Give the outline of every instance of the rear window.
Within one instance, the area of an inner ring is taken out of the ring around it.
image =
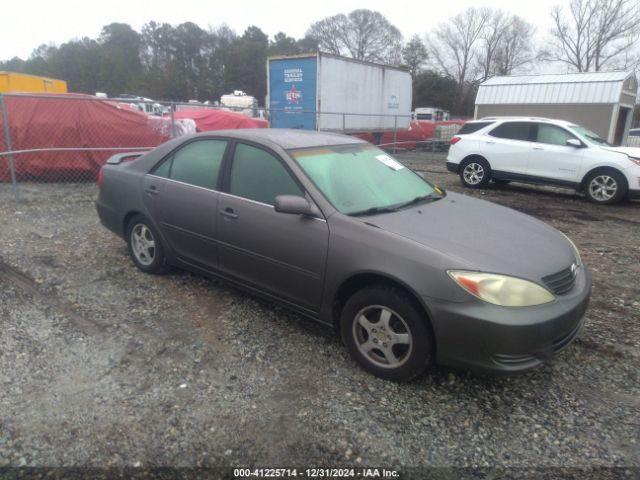
[[[457,135],[464,134],[470,134],[480,130],[492,124],[494,122],[474,122],[470,123],[465,123],[462,127],[457,133]]]
[[[533,137],[533,123],[529,122],[506,122],[499,125],[490,132],[489,135],[499,138],[526,141],[531,141]]]

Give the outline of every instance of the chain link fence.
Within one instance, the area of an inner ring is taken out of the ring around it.
[[[46,94],[0,94],[0,183],[12,185],[15,198],[19,201],[20,183],[78,183],[95,182],[101,167],[111,155],[122,152],[149,150],[174,137],[197,132],[227,128],[269,127],[269,121],[280,115],[295,114],[302,120],[307,116],[323,117],[324,123],[333,125],[332,130],[355,135],[390,151],[423,149],[429,151],[444,151],[462,122],[453,121],[431,128],[429,123],[414,121],[404,116],[328,112],[280,111],[258,108],[237,110],[198,103],[160,102],[129,98],[109,99],[77,94],[56,95]],[[382,124],[390,128],[377,132],[366,129],[368,125]],[[210,115],[217,110],[221,115]]]

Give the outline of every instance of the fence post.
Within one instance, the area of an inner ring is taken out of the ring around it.
[[[394,127],[393,146],[393,152],[395,155],[396,151],[397,133],[397,115],[395,115],[394,118]]]
[[[15,198],[16,202],[19,202],[19,195],[15,172],[10,133],[9,124],[8,114],[6,106],[5,97],[3,94],[0,94],[0,108],[2,111],[3,124],[7,150],[8,154],[8,160]]]
[[[175,123],[175,114],[174,116],[175,110],[175,103],[171,103],[171,109],[170,107],[171,115],[171,138],[175,138],[176,134]]]
[[[342,133],[346,132],[345,131],[346,125],[346,115],[344,112],[342,115]]]

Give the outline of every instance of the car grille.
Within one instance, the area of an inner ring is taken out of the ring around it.
[[[559,295],[569,292],[573,287],[575,283],[576,275],[575,276],[576,267],[574,263],[573,265],[554,274],[543,277],[542,280],[544,283],[554,294]]]

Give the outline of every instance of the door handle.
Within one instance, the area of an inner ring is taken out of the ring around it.
[[[234,213],[233,209],[229,208],[226,209],[220,212],[220,216],[221,215],[226,218],[231,219],[237,219],[238,217],[238,215]]]
[[[493,141],[485,140],[484,143],[491,144],[495,144],[495,141]]]
[[[533,150],[544,150],[544,148],[542,147],[533,147]]]
[[[145,192],[149,194],[156,195],[160,192],[159,191],[155,185],[151,185],[147,188],[145,188]]]

